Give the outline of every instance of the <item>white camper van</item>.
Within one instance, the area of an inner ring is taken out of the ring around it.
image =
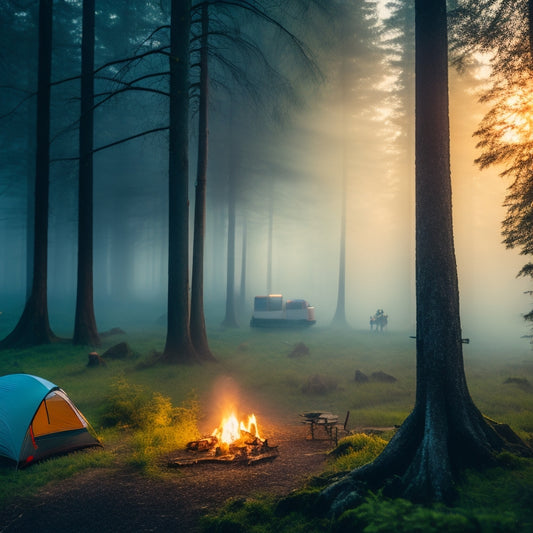
[[[284,302],[282,294],[271,294],[267,296],[256,296],[254,300],[254,308],[250,324],[251,327],[274,327],[276,328],[289,327],[289,328],[310,326],[316,323],[314,309],[305,299],[291,299]]]

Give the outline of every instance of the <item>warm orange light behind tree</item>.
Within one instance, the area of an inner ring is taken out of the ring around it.
[[[480,100],[490,106],[490,110],[482,120],[475,134],[479,138],[478,146],[482,153],[476,161],[482,169],[495,165],[502,169],[500,174],[510,182],[504,202],[507,212],[502,224],[503,243],[509,248],[519,248],[522,255],[533,255],[533,0],[520,0],[513,2],[503,2],[499,0],[464,0],[452,17],[452,49],[455,55],[455,62],[463,66],[469,62],[475,52],[487,53],[490,58],[491,75],[488,86]],[[533,276],[533,263],[529,262],[520,270],[519,275]],[[525,315],[525,320],[533,320],[533,311]]]

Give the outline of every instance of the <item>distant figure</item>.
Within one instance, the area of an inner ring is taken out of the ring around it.
[[[375,315],[370,317],[370,326],[371,332],[375,328],[376,330],[383,331],[383,328],[387,326],[388,322],[388,315],[385,315],[383,309],[378,309],[375,314]]]

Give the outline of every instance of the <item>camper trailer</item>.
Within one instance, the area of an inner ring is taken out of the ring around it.
[[[254,299],[254,308],[250,324],[251,327],[271,327],[278,328],[289,327],[289,328],[310,326],[315,324],[314,308],[305,299],[291,299],[284,302],[282,294],[271,294],[267,296],[256,296]]]

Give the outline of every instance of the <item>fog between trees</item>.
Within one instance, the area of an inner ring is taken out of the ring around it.
[[[239,320],[247,328],[254,295],[266,293],[269,208],[272,204],[272,291],[309,300],[315,306],[318,327],[330,324],[337,300],[342,172],[347,172],[347,207],[346,310],[348,322],[356,329],[367,329],[369,315],[382,307],[389,315],[389,328],[414,334],[414,172],[412,154],[412,99],[398,96],[396,83],[400,68],[410,68],[407,61],[393,68],[365,25],[371,23],[354,12],[347,28],[338,20],[315,18],[324,40],[314,38],[295,26],[313,50],[325,78],[317,84],[298,70],[291,80],[293,56],[284,55],[265,29],[260,45],[296,87],[299,103],[293,106],[257,66],[247,65],[264,96],[259,102],[234,86],[230,93],[214,80],[212,90],[204,292],[207,326],[218,326],[223,318],[226,292],[227,187],[229,174],[236,178],[236,286],[239,290],[243,226],[247,221],[246,292]],[[94,281],[96,318],[100,329],[131,323],[154,324],[166,310],[167,268],[167,134],[163,132],[118,145],[94,155]],[[450,71],[451,143],[455,238],[464,336],[475,342],[494,341],[528,343],[519,337],[528,331],[520,316],[529,310],[528,280],[515,278],[524,260],[501,245],[500,223],[505,213],[501,205],[507,188],[495,170],[479,171],[472,162],[477,155],[472,134],[485,110],[476,101],[474,72],[460,76]],[[71,335],[76,293],[76,161],[58,161],[76,155],[76,83],[52,87],[52,160],[49,241],[49,301],[51,326],[61,335]],[[31,99],[2,120],[0,162],[0,312],[0,333],[7,334],[16,322],[26,299],[27,184],[34,171],[34,103]],[[2,20],[13,23],[1,35],[4,56],[0,68],[3,93],[1,115],[13,109],[24,93],[35,91],[36,31],[33,7],[22,15],[3,2]],[[109,2],[97,18],[96,65],[129,55],[168,14],[149,3],[136,4],[120,13]],[[162,96],[130,92],[99,107],[95,114],[95,147],[166,123],[167,104]],[[77,75],[79,7],[74,3],[55,11],[53,80]],[[191,205],[194,191],[196,130],[191,126]],[[334,42],[331,28],[335,24],[350,36],[342,47]],[[100,81],[96,92],[110,89]],[[340,75],[345,64],[349,74]],[[158,67],[151,62],[145,71]]]

